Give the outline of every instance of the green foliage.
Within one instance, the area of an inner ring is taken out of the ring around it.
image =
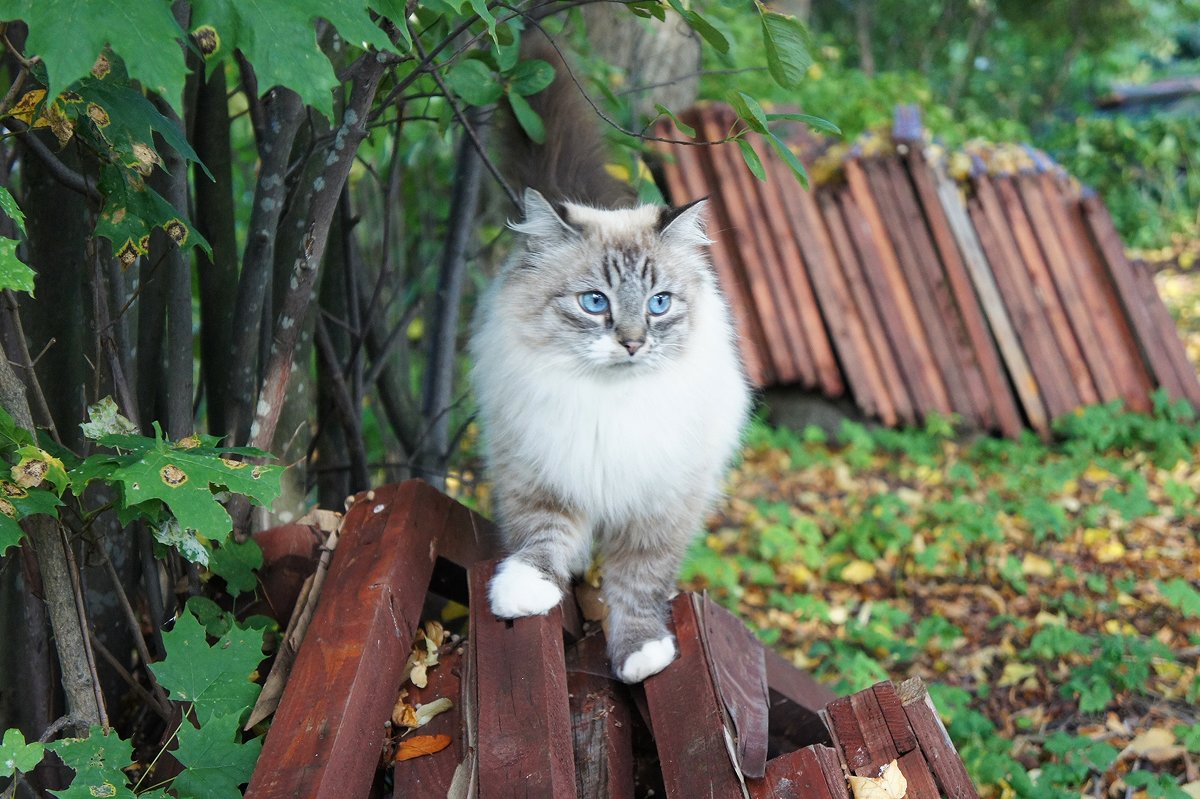
[[[93,799],[97,797],[113,797],[117,799],[131,799],[134,795],[128,786],[128,780],[122,769],[132,763],[132,745],[127,741],[123,740],[113,731],[93,725],[87,738],[67,738],[47,744],[46,748],[54,752],[76,774],[66,790],[51,792],[61,799]]]
[[[32,296],[34,292],[34,272],[16,256],[16,248],[18,244],[17,240],[0,237],[0,290],[9,289],[28,293]],[[0,186],[0,209],[14,222],[21,234],[25,232],[24,216],[8,189]]]
[[[42,759],[45,749],[44,745],[36,741],[26,743],[24,736],[18,729],[7,729],[0,744],[0,777],[11,777],[16,771],[25,772],[32,771]]]
[[[173,782],[172,787],[181,799],[239,799],[242,795],[239,786],[248,782],[261,750],[262,738],[255,738],[244,743],[239,740],[241,711],[237,710],[222,716],[210,716],[198,729],[185,720],[178,732],[179,747],[173,754],[186,768]]]

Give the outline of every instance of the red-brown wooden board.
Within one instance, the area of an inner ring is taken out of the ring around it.
[[[1028,277],[1032,284],[1035,296],[1054,336],[1058,349],[1062,354],[1078,403],[1093,404],[1098,401],[1098,395],[1076,337],[1062,306],[1062,300],[1052,279],[1011,177],[999,177],[992,181],[998,194]]]
[[[1114,353],[1106,349],[1095,325],[1095,320],[1061,239],[1063,233],[1054,223],[1041,180],[1034,174],[1021,174],[1013,180],[1042,253],[1051,278],[1062,301],[1062,306],[1073,330],[1086,366],[1094,383],[1098,401],[1105,402],[1120,398],[1120,389],[1109,365]]]
[[[906,156],[910,175],[944,269],[949,286],[962,317],[989,405],[991,418],[998,429],[1006,436],[1017,437],[1023,429],[1018,402],[1006,378],[996,343],[989,332],[981,300],[976,294],[950,221],[936,190],[930,168],[918,147],[911,147]]]
[[[830,271],[835,273],[839,264],[844,275],[857,318],[861,320],[871,349],[874,364],[878,368],[879,384],[894,409],[898,419],[907,424],[915,423],[917,417],[912,399],[903,377],[898,369],[898,351],[894,350],[883,320],[883,313],[875,302],[836,199],[830,191],[822,191],[817,194],[821,217],[836,259]]]
[[[1142,412],[1150,411],[1149,393],[1151,385],[1149,376],[1121,307],[1117,302],[1107,273],[1084,225],[1079,195],[1063,176],[1043,172],[1039,179],[1047,199],[1046,208],[1054,228],[1058,231],[1078,288],[1086,305],[1103,352],[1111,354],[1108,366],[1118,387],[1119,395],[1130,409]]]
[[[725,151],[730,148],[718,146],[710,148],[719,152],[708,153],[707,166],[711,169],[710,185],[721,187],[722,204],[731,227],[721,232],[740,255],[741,270],[747,282],[757,315],[764,332],[769,356],[777,380],[785,384],[801,381],[810,386],[815,384],[815,376],[801,341],[796,338],[786,324],[785,312],[780,299],[781,288],[775,281],[776,274],[756,266],[770,259],[761,246],[761,233],[749,215],[741,197],[740,174],[746,166],[731,161],[736,155]],[[705,139],[712,141],[721,139],[724,133],[710,113],[699,117],[698,128]],[[803,364],[809,367],[807,374],[801,371]]]
[[[446,796],[465,752],[462,713],[462,672],[465,660],[464,652],[453,650],[441,654],[438,665],[428,670],[428,681],[423,689],[408,683],[408,696],[403,700],[414,707],[427,704],[441,698],[449,698],[454,704],[453,708],[438,715],[408,735],[445,735],[451,737],[450,745],[438,752],[395,763],[393,775],[395,784],[404,785],[407,793],[432,796]],[[410,736],[400,738],[401,743]]]
[[[916,232],[924,230],[924,223],[919,214],[911,210],[911,189],[906,185],[897,185],[893,174],[881,159],[864,159],[859,162],[876,201],[884,234],[894,250],[897,265],[906,284],[925,334],[940,378],[945,387],[950,409],[959,414],[972,426],[980,426],[985,421],[968,388],[956,344],[961,337],[955,329],[957,314],[939,280],[933,280],[928,267],[939,269],[935,263],[926,264],[915,242]],[[897,166],[895,159],[886,159]]]
[[[822,307],[818,304],[813,285],[786,210],[780,195],[805,191],[798,183],[788,168],[760,136],[752,139],[761,154],[768,181],[752,181],[758,207],[766,214],[766,236],[775,246],[785,280],[795,301],[816,374],[816,382],[827,397],[838,397],[844,393],[845,387],[823,319]],[[825,308],[824,318],[831,317],[835,309]]]
[[[735,797],[742,795],[742,788],[725,743],[725,719],[709,670],[700,636],[699,623],[689,594],[676,597],[670,605],[679,654],[678,658],[663,671],[648,678],[643,684],[667,797],[671,799],[691,799],[702,796]]]
[[[862,319],[838,262],[838,257],[812,195],[790,180],[774,180],[768,190],[774,190],[782,204],[787,223],[782,229],[784,236],[797,242],[827,325],[832,343],[859,406],[866,414],[880,418],[885,424],[896,425],[898,418],[894,404],[884,382]],[[769,157],[777,171],[784,169],[772,152]]]
[[[903,710],[902,702],[894,685],[890,682],[881,682],[872,687],[873,692],[888,730],[889,735],[899,753],[903,754],[917,747],[917,743],[914,734]]]
[[[978,176],[975,181],[975,196],[968,201],[969,212],[1009,314],[1012,319],[1048,412],[1052,418],[1072,411],[1078,404],[1078,399],[1052,332],[1033,291],[999,200],[988,176]]]
[[[265,743],[246,795],[252,799],[315,797],[338,799],[365,795],[372,783],[384,738],[385,725],[395,701],[437,551],[437,545],[455,503],[421,481],[410,481],[360,495],[346,516],[326,584]]]
[[[576,788],[579,799],[631,799],[634,795],[634,764],[632,744],[632,712],[628,689],[615,681],[605,651],[603,635],[593,634],[582,639],[568,649],[566,663],[574,739]]]
[[[906,715],[919,743],[921,751],[944,795],[949,799],[979,799],[978,793],[967,774],[964,764],[954,747],[920,679],[905,681],[900,687],[899,692]]]
[[[742,775],[746,777],[761,777],[767,760],[769,699],[763,647],[751,631],[739,620],[705,594],[694,597],[693,608],[700,622],[701,639],[715,687],[731,732],[733,748]]]
[[[712,261],[722,288],[730,304],[744,361],[751,381],[760,386],[773,382],[773,375],[769,370],[770,361],[760,323],[749,299],[750,293],[739,270],[740,266],[731,237],[724,234],[731,227],[720,198],[715,196],[710,198],[707,211],[709,234],[713,240]],[[695,146],[678,146],[671,149],[663,170],[673,202],[678,205],[705,197],[710,193],[705,180],[705,171],[697,152],[706,148]],[[696,114],[689,117],[694,124]]]
[[[941,799],[941,793],[938,788],[933,774],[920,749],[914,749],[901,755],[898,762],[901,772],[906,778],[908,785],[906,799]]]
[[[475,684],[479,795],[483,797],[563,797],[575,795],[574,749],[563,642],[561,612],[557,607],[548,614],[509,620],[495,618],[488,605],[487,586],[496,566],[494,560],[475,565],[470,572],[471,603],[470,608],[472,672]]]
[[[1161,345],[1171,362],[1182,392],[1182,397],[1188,400],[1194,407],[1200,407],[1200,384],[1197,383],[1196,366],[1189,360],[1175,323],[1159,294],[1149,269],[1143,264],[1130,263],[1130,267],[1142,292],[1142,296],[1159,333]]]
[[[946,388],[937,364],[937,360],[885,227],[878,202],[872,191],[861,163],[851,159],[844,164],[850,196],[862,219],[862,224],[853,224],[847,214],[847,226],[853,239],[856,229],[865,235],[857,239],[862,266],[869,276],[871,269],[878,269],[890,292],[902,326],[903,333],[912,340],[914,361],[899,364],[906,371],[912,371],[918,376],[914,382],[922,388],[917,397],[924,395],[923,412],[936,411],[947,415],[952,410]],[[853,207],[847,203],[842,209],[847,212]]]
[[[844,799],[847,794],[845,790],[835,794],[829,787],[829,778],[825,772],[825,765],[815,752],[815,747],[808,747],[781,755],[768,762],[765,776],[761,779],[747,780],[747,788],[752,799]]]

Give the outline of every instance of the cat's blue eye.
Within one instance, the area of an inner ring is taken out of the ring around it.
[[[587,312],[593,314],[600,314],[605,312],[609,307],[609,301],[605,294],[598,291],[589,291],[578,294],[578,299],[580,306]]]
[[[663,292],[654,295],[647,301],[647,310],[651,315],[658,316],[665,314],[671,305],[671,294]]]

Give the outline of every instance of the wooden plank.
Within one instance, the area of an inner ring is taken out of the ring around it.
[[[804,748],[781,755],[768,761],[763,779],[747,780],[747,788],[752,799],[833,799],[836,795],[831,792],[821,763],[811,748]]]
[[[867,415],[876,416],[889,426],[895,425],[899,419],[888,388],[885,384],[861,315],[838,262],[838,257],[811,191],[804,191],[789,176],[789,180],[773,180],[766,190],[773,190],[781,201],[791,239],[798,245],[804,265],[807,269],[834,347],[858,405]]]
[[[860,162],[868,184],[875,196],[885,234],[894,249],[897,263],[916,309],[940,377],[945,387],[950,408],[974,426],[981,426],[983,416],[969,390],[956,349],[956,333],[952,323],[957,313],[947,294],[925,267],[939,268],[934,264],[926,264],[914,241],[918,226],[923,231],[923,222],[919,214],[911,210],[912,191],[907,184],[899,185],[887,164],[900,168],[895,158],[883,159],[864,159]]]
[[[1171,397],[1185,397],[1187,393],[1176,372],[1170,356],[1163,344],[1154,319],[1138,287],[1132,268],[1124,254],[1123,245],[1107,211],[1097,196],[1082,199],[1082,208],[1094,241],[1124,309],[1144,360],[1149,364],[1151,373],[1158,384],[1166,388]]]
[[[1159,333],[1161,345],[1172,364],[1184,398],[1188,400],[1194,407],[1200,407],[1200,386],[1197,382],[1196,366],[1188,359],[1186,351],[1175,322],[1159,294],[1150,270],[1143,264],[1131,264],[1130,267],[1134,274],[1136,282],[1141,286],[1144,300]]]
[[[837,799],[849,799],[850,793],[845,765],[834,748],[825,746],[815,746],[811,748],[817,760],[821,765],[821,769],[826,778],[827,786],[831,794]]]
[[[956,184],[939,171],[936,183],[938,198],[962,255],[964,263],[1015,389],[1031,427],[1044,438],[1050,437],[1049,420],[1043,397],[998,286],[993,269],[986,255],[977,230]]]
[[[750,180],[757,199],[757,207],[765,213],[770,240],[774,243],[782,272],[796,306],[809,353],[815,370],[816,383],[827,397],[840,397],[846,389],[823,319],[831,315],[819,303],[787,211],[780,195],[805,191],[796,181],[789,169],[761,137],[754,137],[754,143],[762,145],[756,149],[761,153],[768,177],[767,181]]]
[[[783,290],[777,282],[770,254],[764,251],[761,233],[748,215],[742,193],[740,174],[746,168],[732,161],[726,147],[716,146],[707,148],[708,164],[711,170],[710,185],[720,188],[720,198],[732,227],[722,233],[731,240],[734,249],[747,256],[741,259],[741,265],[756,311],[764,332],[770,361],[777,379],[783,383],[803,382],[810,386],[815,384],[815,376],[802,342],[792,333],[781,297]],[[698,128],[706,139],[714,141],[722,138],[722,130],[710,114],[701,114],[698,120]]]
[[[881,388],[880,403],[883,408],[883,397],[887,398],[899,420],[912,425],[916,419],[913,403],[904,379],[897,367],[898,357],[886,331],[882,312],[877,306],[867,282],[835,197],[828,191],[818,191],[817,197],[824,229],[828,232],[833,255],[829,270],[831,274],[841,271],[855,309],[855,315],[861,322],[871,349],[873,363],[878,369],[877,381]],[[821,228],[814,223],[814,229]]]
[[[1051,418],[1070,412],[1078,405],[1078,399],[1067,373],[1067,369],[1041,307],[1034,294],[998,197],[986,175],[976,177],[976,192],[967,205],[982,247],[986,254],[1007,309],[1012,319]]]
[[[911,341],[912,360],[903,360],[900,365],[911,377],[910,386],[923,414],[934,410],[945,415],[952,411],[948,395],[919,314],[886,231],[878,205],[862,167],[857,161],[846,161],[845,171],[850,189],[849,196],[842,196],[846,201],[853,199],[853,204],[847,202],[843,205],[848,229],[858,248],[863,269],[870,281],[873,271],[878,270],[881,280],[876,284],[880,290],[885,286],[897,315],[888,322],[899,322],[899,328],[893,331],[893,343],[898,335]],[[855,207],[860,215],[859,221],[852,218]],[[877,290],[876,301],[881,298]]]
[[[914,749],[900,756],[898,764],[908,783],[907,799],[941,799],[941,793],[937,787],[935,778],[920,749]]]
[[[362,494],[347,514],[324,590],[263,747],[261,765],[253,775],[246,795],[254,799],[281,797],[322,797],[348,799],[367,796],[377,766],[388,718],[399,690],[404,666],[415,631],[440,538],[454,503],[423,482],[415,480],[375,490],[369,502]]]
[[[899,692],[906,715],[919,743],[921,751],[944,795],[949,799],[979,799],[979,794],[972,783],[963,763],[952,743],[920,678],[913,678],[901,684]]]
[[[836,694],[804,672],[796,668],[774,651],[764,648],[764,662],[769,693],[769,733],[772,739],[788,741],[793,749],[816,744],[827,744],[833,742],[820,713],[827,704],[837,698]]]
[[[693,594],[693,608],[700,621],[701,639],[716,691],[729,722],[739,769],[745,777],[762,777],[766,765],[768,744],[768,690],[763,647],[746,626],[728,611],[718,605],[706,594]]]
[[[828,705],[822,712],[836,748],[845,762],[851,774],[863,775],[870,766],[871,758],[866,739],[855,714],[849,697],[841,697]]]
[[[1061,240],[1062,231],[1054,224],[1042,183],[1036,174],[1020,174],[1014,180],[1014,185],[1041,250],[1051,279],[1062,301],[1062,307],[1073,331],[1086,366],[1094,383],[1097,401],[1106,402],[1120,398],[1120,389],[1109,365],[1115,353],[1105,348],[1080,282],[1075,274]]]
[[[712,197],[708,207],[708,227],[714,243],[712,250],[712,262],[722,289],[730,305],[743,359],[749,378],[755,385],[762,386],[772,383],[774,379],[768,369],[769,360],[764,343],[764,335],[748,298],[748,290],[739,272],[739,262],[729,237],[722,235],[730,226],[725,217],[725,211],[719,197]],[[710,193],[697,151],[704,148],[679,145],[668,149],[663,168],[672,200],[677,206],[704,197]]]
[[[872,687],[873,691],[891,738],[898,753],[903,754],[917,748],[917,741],[904,713],[901,700],[895,686],[890,682],[881,682]]]
[[[983,381],[992,417],[996,426],[1004,435],[1016,438],[1024,428],[1017,400],[1006,377],[996,344],[988,330],[981,299],[975,292],[967,266],[946,211],[939,196],[932,171],[919,147],[910,147],[906,157],[910,176],[916,189],[925,218],[928,223],[952,293],[960,311],[974,357],[977,370]]]
[[[727,731],[724,716],[704,653],[699,626],[690,595],[681,594],[671,602],[671,612],[679,657],[663,671],[648,678],[643,684],[667,797],[674,799],[691,799],[702,796],[738,797],[743,795],[743,786],[735,770],[726,742]]]
[[[1104,267],[1084,223],[1077,190],[1069,185],[1065,177],[1047,172],[1039,176],[1047,202],[1047,210],[1053,225],[1060,235],[1060,239],[1104,352],[1112,354],[1108,366],[1118,386],[1118,392],[1128,408],[1142,412],[1150,411],[1149,393],[1151,386],[1150,378],[1143,360],[1136,356],[1137,346]]]
[[[1063,307],[1063,302],[1054,283],[1012,179],[1008,177],[999,177],[992,181],[999,197],[1027,274],[1031,281],[1035,296],[1048,323],[1071,380],[1077,402],[1084,404],[1095,404],[1099,397],[1077,340]]]
[[[487,586],[495,569],[496,561],[479,563],[470,570],[472,656],[475,687],[479,795],[487,797],[573,797],[575,789],[574,749],[563,644],[561,612],[557,607],[548,614],[509,620],[497,619],[488,608]]]
[[[566,664],[572,723],[577,796],[581,799],[631,799],[634,795],[634,764],[632,744],[632,711],[628,690],[613,678],[602,634],[592,634],[575,643],[567,651]]]
[[[414,795],[443,796],[447,795],[459,765],[464,758],[465,746],[462,714],[462,671],[465,661],[465,656],[461,648],[442,650],[438,665],[428,671],[428,680],[424,689],[408,684],[406,702],[414,706],[428,704],[440,698],[448,698],[455,704],[451,709],[439,714],[413,734],[426,735],[448,735],[451,740],[450,746],[433,754],[395,763],[393,769],[395,792],[399,795]]]
[[[880,770],[893,760],[898,758],[900,754],[892,739],[890,730],[884,718],[879,702],[872,688],[867,688],[848,697],[868,752],[868,768],[858,776],[878,776]]]

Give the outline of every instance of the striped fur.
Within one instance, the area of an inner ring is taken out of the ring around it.
[[[707,259],[702,203],[672,215],[656,205],[608,211],[566,202],[557,209],[532,189],[525,195],[525,220],[513,227],[523,234],[524,246],[500,272],[479,306],[472,338],[473,379],[480,408],[497,518],[510,556],[491,585],[491,604],[497,615],[517,616],[549,611],[573,577],[585,571],[595,551],[602,561],[604,599],[609,613],[609,653],[618,677],[634,682],[665,667],[676,651],[665,624],[666,601],[674,591],[678,568],[689,542],[719,494],[723,474],[738,445],[751,398],[735,346],[729,313]],[[609,313],[593,316],[580,308],[579,293],[601,290],[610,300]],[[662,291],[672,294],[670,309],[660,317],[646,312],[648,298]],[[642,341],[633,354],[623,342]]]

